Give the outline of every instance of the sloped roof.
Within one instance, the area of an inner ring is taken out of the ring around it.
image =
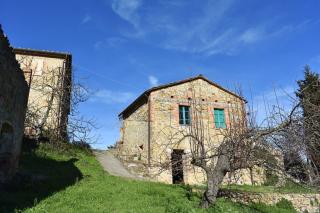
[[[37,50],[29,48],[13,48],[13,52],[16,54],[24,55],[37,56],[47,57],[54,58],[59,58],[64,59],[69,58],[71,57],[71,53],[65,52],[52,51],[46,50]]]
[[[186,79],[165,84],[159,86],[153,87],[145,91],[136,99],[126,108],[117,116],[125,118],[127,117],[133,112],[139,108],[142,105],[148,101],[148,98],[151,93],[158,90],[178,85],[182,84],[196,80],[201,79],[218,88],[242,100],[246,102],[246,100],[242,97],[229,90],[226,89],[216,83],[213,82],[208,79],[202,75],[198,75],[198,76]]]

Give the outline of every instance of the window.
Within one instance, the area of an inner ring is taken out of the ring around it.
[[[224,109],[214,109],[214,117],[215,127],[218,128],[226,128],[225,117]]]
[[[179,108],[179,124],[184,125],[190,125],[190,107],[188,106],[184,106],[180,105]]]

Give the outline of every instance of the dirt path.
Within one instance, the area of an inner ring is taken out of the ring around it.
[[[123,165],[111,152],[107,151],[102,151],[104,152],[94,152],[94,155],[95,153],[97,159],[103,167],[105,171],[106,171],[112,175],[135,179],[139,179],[141,180],[142,178],[136,176],[130,173]]]

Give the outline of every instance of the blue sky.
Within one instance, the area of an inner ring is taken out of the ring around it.
[[[231,88],[240,84],[248,101],[253,100],[258,109],[264,97],[272,97],[274,87],[278,89],[280,98],[285,96],[283,91],[292,92],[295,87],[295,81],[303,77],[302,71],[304,64],[310,64],[315,71],[320,72],[320,1],[316,0],[301,1],[297,0],[188,0],[86,0],[78,1],[72,0],[64,1],[60,0],[50,1],[31,0],[27,1],[8,0],[1,3],[0,12],[0,21],[13,46],[56,51],[72,52],[75,77],[83,81],[93,93],[91,100],[81,106],[80,110],[82,114],[96,119],[99,128],[95,133],[101,137],[95,147],[104,148],[118,140],[119,125],[117,114],[142,92],[152,86],[182,79],[201,74],[226,87]]]

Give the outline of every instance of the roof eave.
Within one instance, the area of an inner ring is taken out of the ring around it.
[[[58,58],[65,59],[71,58],[72,54],[71,53],[63,52],[50,51],[44,50],[38,50],[26,48],[13,48],[13,52],[16,54],[25,55],[35,56],[44,57]]]
[[[149,91],[152,89],[150,89],[144,92],[137,98],[128,106],[120,113],[118,114],[118,118],[124,117],[123,116],[123,115],[137,104],[141,101],[143,101],[143,98],[148,98],[150,94],[153,91]]]

